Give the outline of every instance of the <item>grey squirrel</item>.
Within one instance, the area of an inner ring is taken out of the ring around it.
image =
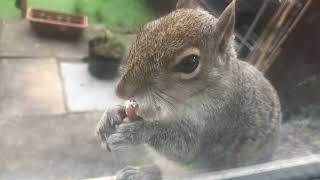
[[[271,158],[274,150],[277,146],[282,117],[279,100],[276,91],[264,76],[253,66],[237,59],[234,47],[235,1],[229,5],[218,19],[206,12],[198,9],[199,0],[182,0],[188,3],[180,3],[179,9],[161,18],[146,24],[139,34],[128,55],[126,65],[116,87],[116,94],[123,99],[134,98],[139,105],[138,114],[142,120],[125,123],[124,104],[108,109],[96,127],[96,133],[111,151],[123,146],[146,144],[152,152],[163,157],[167,163],[173,163],[176,167],[175,171],[180,168],[187,171],[215,170],[235,167],[263,162]],[[154,164],[138,167],[127,167],[119,171],[116,175],[116,180],[161,179],[161,176],[167,174],[158,161]],[[184,8],[183,4],[188,4]]]

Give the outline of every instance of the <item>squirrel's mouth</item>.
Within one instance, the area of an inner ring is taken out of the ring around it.
[[[160,117],[162,113],[162,109],[159,102],[153,99],[150,99],[154,97],[137,97],[134,99],[139,105],[139,107],[137,111],[137,115],[145,119],[152,120],[152,119],[156,119]]]
[[[137,115],[143,117],[145,119],[154,119],[158,117],[162,114],[161,109],[161,107],[159,106],[153,106],[153,105],[151,106],[147,104],[143,104],[138,106],[140,106],[140,107],[137,112]]]

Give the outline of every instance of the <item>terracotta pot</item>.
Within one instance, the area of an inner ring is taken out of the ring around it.
[[[26,15],[26,18],[30,23],[33,29],[39,33],[54,36],[63,35],[61,36],[72,38],[79,37],[88,26],[88,18],[85,16],[70,14],[52,11],[44,10],[29,8]]]

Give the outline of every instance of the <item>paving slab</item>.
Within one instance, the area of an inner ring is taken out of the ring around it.
[[[96,125],[102,113],[100,112],[92,112],[90,113],[82,113],[47,116],[48,115],[21,117],[10,117],[0,116],[0,130],[1,134],[0,139],[0,179],[18,179],[48,180],[55,179],[59,180],[66,179],[81,179],[111,175],[116,171],[113,167],[112,155],[107,151],[101,148],[100,143],[96,138],[93,133]]]
[[[44,114],[50,114],[65,113],[65,108],[62,88],[59,75],[58,66],[55,59],[45,59],[27,59],[23,60],[17,59],[4,59],[0,60],[0,112],[1,116],[13,116],[17,115],[21,116],[25,115]]]
[[[34,32],[29,24],[26,20],[16,19],[0,19],[0,57],[54,57],[65,60],[80,60],[88,55],[88,44],[89,40],[98,35],[103,35],[105,31],[105,27],[101,25],[93,25],[89,26],[80,39],[73,41],[68,40],[61,38],[48,38],[41,36]],[[136,36],[135,34],[122,34],[124,35],[119,37],[120,41],[124,43],[126,47],[130,47]]]
[[[74,41],[60,39],[54,38],[47,38],[40,36],[34,32],[29,24],[26,20],[3,20],[2,35],[1,34],[0,48],[1,46],[0,56],[5,57],[46,57],[69,58],[73,58],[77,59],[82,58],[86,56],[88,52],[87,43],[94,34],[91,29],[86,32],[83,37],[78,40]]]
[[[104,110],[108,107],[123,102],[115,95],[114,91],[116,82],[113,80],[107,81],[99,80],[91,76],[88,71],[88,63],[63,62],[60,64],[60,68],[64,86],[64,90],[66,98],[66,102],[68,110],[74,112],[83,111],[100,110]]]

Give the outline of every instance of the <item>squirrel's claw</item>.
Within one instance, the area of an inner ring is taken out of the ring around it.
[[[110,148],[108,148],[107,143],[107,141],[110,135],[114,133],[115,133],[116,127],[118,125],[122,123],[124,118],[123,112],[125,114],[124,107],[119,105],[109,109],[107,109],[101,118],[95,130],[95,134],[101,141],[102,146],[110,151]]]
[[[144,121],[138,121],[134,122],[120,124],[118,127],[116,127],[115,133],[109,136],[109,138],[107,140],[107,145],[110,149],[111,150],[116,150],[118,149],[127,147],[131,145],[137,145],[143,142],[143,141]]]

